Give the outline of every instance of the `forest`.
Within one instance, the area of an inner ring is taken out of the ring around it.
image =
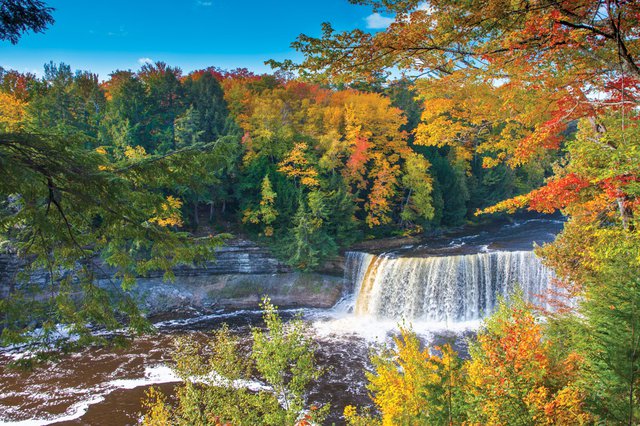
[[[554,290],[542,295],[550,309],[542,309],[515,293],[483,322],[463,355],[450,344],[426,347],[408,324],[402,324],[390,345],[372,350],[367,380],[371,406],[344,408],[344,421],[351,425],[511,425],[640,424],[640,129],[638,125],[640,80],[640,2],[613,0],[531,1],[349,0],[395,17],[383,31],[337,31],[327,22],[318,37],[301,34],[293,43],[303,61],[269,61],[275,72],[261,75],[245,69],[225,70],[214,66],[186,73],[164,62],[148,62],[136,70],[114,70],[104,81],[89,70],[76,71],[64,63],[48,62],[42,76],[0,67],[0,247],[30,261],[22,272],[49,271],[47,287],[24,286],[0,301],[3,344],[49,344],[61,324],[79,337],[72,347],[105,342],[93,332],[97,326],[115,331],[124,325],[137,334],[153,328],[130,293],[138,277],[160,270],[170,281],[174,266],[208,261],[231,236],[242,236],[268,247],[278,259],[299,271],[319,271],[325,262],[361,241],[408,236],[426,236],[524,211],[562,214],[567,220],[555,242],[536,248],[536,253],[555,274]],[[285,323],[267,297],[262,304],[266,328],[252,330],[250,356],[243,353],[244,342],[224,327],[204,347],[183,339],[172,356],[183,383],[172,400],[152,388],[147,394],[145,424],[321,424],[329,408],[306,404],[307,387],[321,376],[313,354],[317,347],[300,317]],[[41,15],[25,27],[10,28],[4,17],[0,39],[16,43],[25,28],[42,31],[53,21],[41,2],[9,2],[39,5]],[[95,257],[116,270],[111,290],[95,284]],[[235,384],[258,376],[272,391],[249,392]]]
[[[297,268],[311,269],[357,239],[427,232],[461,225],[475,218],[473,212],[540,186],[551,172],[551,164],[557,154],[545,154],[528,164],[510,168],[500,163],[489,169],[482,166],[493,159],[492,153],[474,153],[427,139],[428,128],[414,135],[425,112],[415,88],[406,80],[346,86],[321,85],[300,81],[285,73],[258,76],[246,70],[223,71],[212,67],[183,75],[180,69],[160,62],[145,65],[138,71],[115,71],[102,83],[89,71],[73,71],[68,64],[46,64],[43,78],[6,69],[0,72],[4,132],[25,131],[46,138],[70,138],[82,140],[82,150],[103,155],[103,169],[124,162],[139,162],[206,147],[209,157],[180,173],[198,173],[198,185],[187,184],[171,176],[157,188],[180,217],[172,221],[167,217],[157,224],[198,232],[205,229],[246,233],[272,246],[283,258]]]

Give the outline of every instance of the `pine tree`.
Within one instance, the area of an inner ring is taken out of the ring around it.
[[[329,216],[329,208],[324,199],[324,195],[317,190],[308,194],[307,200],[302,200],[293,219],[293,226],[280,245],[280,252],[290,265],[303,270],[312,270],[318,267],[322,261],[329,255],[337,252],[337,245],[333,237],[328,234],[325,223]]]

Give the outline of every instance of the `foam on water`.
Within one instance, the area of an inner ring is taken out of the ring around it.
[[[133,389],[138,387],[164,383],[180,382],[181,380],[169,366],[163,365],[157,365],[155,366],[147,366],[145,369],[145,374],[143,378],[125,379],[119,379],[113,380],[107,383],[107,386],[113,390],[118,389]]]
[[[401,326],[409,328],[428,341],[430,336],[443,332],[461,333],[470,330],[475,330],[481,325],[481,320],[477,320],[451,323],[431,321],[386,318],[379,318],[369,315],[356,315],[346,313],[329,316],[328,315],[321,319],[315,319],[312,324],[314,335],[319,338],[330,339],[347,339],[355,337],[370,343],[381,343],[387,341],[390,336],[397,335]]]
[[[128,379],[119,379],[110,381],[89,389],[67,389],[66,392],[81,393],[86,395],[86,398],[72,405],[62,414],[44,418],[40,418],[17,421],[6,421],[0,420],[0,425],[25,426],[46,425],[66,421],[71,421],[82,417],[88,410],[91,405],[102,402],[111,393],[119,389],[132,389],[143,386],[148,386],[165,383],[179,382],[180,378],[175,374],[171,368],[162,364],[145,367],[144,377]],[[4,398],[11,395],[3,395]]]
[[[4,421],[0,420],[0,425],[23,426],[43,426],[55,423],[75,420],[83,416],[87,411],[91,405],[104,401],[104,396],[100,395],[98,396],[94,396],[88,399],[79,402],[73,405],[62,415],[44,419],[31,419],[19,421]]]

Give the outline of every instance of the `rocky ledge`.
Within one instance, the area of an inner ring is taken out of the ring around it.
[[[289,266],[277,260],[267,249],[247,240],[238,239],[229,241],[217,251],[216,260],[197,266],[179,266],[174,269],[175,280],[165,281],[160,273],[138,278],[136,287],[133,291],[141,306],[150,315],[161,315],[192,310],[205,311],[221,309],[247,309],[258,308],[261,299],[267,294],[278,307],[308,307],[327,308],[333,306],[341,297],[343,290],[343,278],[339,262],[318,273],[305,273],[293,271]],[[24,264],[12,255],[0,255],[0,298],[5,297],[15,288],[25,284],[16,284],[16,274]],[[113,284],[111,277],[114,271],[101,264],[96,270],[99,284],[109,287]],[[30,285],[44,285],[48,278],[46,271],[37,271],[31,276]]]
[[[343,278],[315,273],[288,272],[272,274],[235,274],[197,275],[176,277],[175,281],[169,283],[161,278],[140,278],[134,291],[139,298],[142,308],[151,316],[195,310],[202,312],[217,310],[251,309],[258,308],[263,296],[269,296],[274,304],[281,308],[296,308],[300,307],[329,308],[341,298],[343,287]]]

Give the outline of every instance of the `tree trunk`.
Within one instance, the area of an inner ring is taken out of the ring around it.
[[[632,231],[633,229],[631,223],[632,213],[625,205],[626,197],[622,196],[616,198],[616,200],[618,207],[623,227],[627,231]]]
[[[623,228],[627,231],[633,230],[631,221],[632,217],[632,213],[626,206],[626,197],[622,196],[616,198],[616,200]],[[604,149],[613,150],[617,149],[615,145],[603,142],[600,141],[607,131],[606,127],[599,122],[595,116],[590,116],[589,120],[598,140],[597,141]]]

